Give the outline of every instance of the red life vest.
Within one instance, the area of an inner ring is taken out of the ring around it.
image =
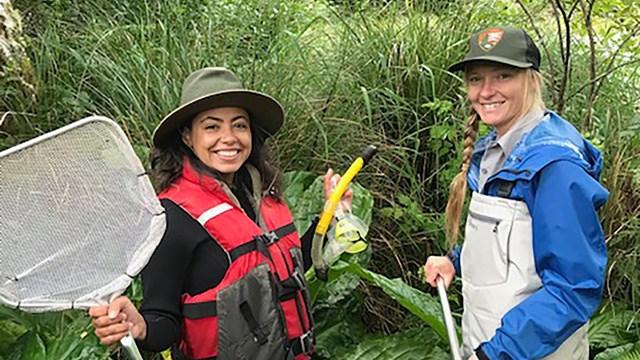
[[[253,221],[229,198],[218,181],[195,172],[186,161],[182,176],[158,196],[173,201],[198,220],[227,253],[230,260],[230,265],[223,279],[217,286],[197,295],[182,294],[183,313],[182,336],[178,347],[185,357],[195,359],[295,359],[308,359],[313,347],[313,327],[302,261],[301,244],[293,222],[293,218],[286,204],[270,196],[265,196],[260,200],[258,217],[266,228],[265,232]]]

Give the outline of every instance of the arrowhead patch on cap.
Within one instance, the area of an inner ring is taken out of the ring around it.
[[[504,31],[498,28],[493,28],[485,31],[481,33],[478,37],[478,46],[483,50],[488,52],[492,49],[499,43],[502,38]]]

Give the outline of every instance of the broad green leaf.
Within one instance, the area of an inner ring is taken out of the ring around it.
[[[323,209],[325,201],[323,191],[322,175],[317,176],[309,172],[298,171],[284,173],[284,197],[292,213],[296,227],[301,234],[306,231],[314,218],[320,216]],[[370,225],[373,207],[373,198],[370,192],[355,182],[349,184],[353,191],[353,202],[351,210],[353,214],[361,219],[365,224]]]
[[[324,282],[317,279],[313,267],[306,272],[305,276],[307,280],[307,285],[314,309],[319,306],[326,300],[334,303],[348,295],[352,290],[356,288],[359,283],[353,276],[346,276],[354,274],[348,272],[346,267],[337,264],[346,263],[357,263],[366,266],[370,259],[371,253],[370,247],[361,253],[352,255],[344,253],[341,257],[342,260],[337,262],[329,268],[328,282]],[[332,298],[334,300],[327,300]]]
[[[386,337],[376,336],[370,336],[361,341],[356,348],[337,355],[334,359],[339,360],[439,360],[449,358],[449,355],[443,350],[436,346],[433,341],[416,339],[408,337],[401,333]]]
[[[324,201],[321,177],[314,177],[310,184],[309,181],[311,174],[307,172],[296,172],[292,173],[287,173],[285,177],[285,199],[292,213],[296,227],[301,234],[307,231],[313,219],[320,215],[324,205]]]
[[[442,312],[438,300],[425,293],[406,284],[400,279],[391,279],[363,268],[359,264],[355,263],[348,264],[342,263],[335,268],[345,267],[347,271],[353,272],[362,278],[380,287],[384,292],[426,323],[444,340],[447,340],[447,333],[446,328],[442,320]]]
[[[320,309],[314,308],[314,315],[317,335],[316,338],[316,352],[318,356],[328,359],[333,359],[339,354],[343,348],[351,348],[357,345],[365,333],[366,329],[362,320],[363,300],[362,294],[355,291],[352,295],[344,299],[333,306]]]
[[[316,178],[316,175],[309,172],[299,171],[290,171],[283,174],[284,192],[284,196],[290,209],[295,209],[298,205],[298,200],[302,198],[303,193],[309,188]]]
[[[344,273],[336,279],[327,283],[324,287],[320,288],[318,296],[321,301],[317,301],[313,309],[319,309],[325,307],[335,306],[336,304],[350,295],[360,282],[360,278],[356,274],[350,273]]]

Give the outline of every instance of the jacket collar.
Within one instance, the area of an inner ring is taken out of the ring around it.
[[[185,157],[183,163],[183,167],[181,177],[185,180],[198,185],[206,191],[213,192],[223,191],[238,208],[241,208],[241,205],[229,186],[223,181],[214,178],[208,175],[198,173],[194,168],[189,159]],[[250,188],[251,193],[248,197],[254,210],[258,213],[259,206],[262,195],[262,185],[260,173],[253,165],[246,163],[237,171],[246,171],[250,179],[250,184],[248,184],[248,191]]]
[[[547,165],[558,160],[566,160],[571,161],[582,167],[595,179],[599,179],[602,168],[602,159],[600,151],[582,137],[575,127],[552,111],[547,110],[538,125],[524,133],[513,149],[500,171],[489,179],[487,183],[496,178],[508,181],[514,181],[518,179],[530,180],[538,172]],[[478,168],[483,154],[487,147],[496,137],[496,133],[493,131],[486,136],[479,140],[473,152],[472,163],[467,176],[471,189],[477,191]]]

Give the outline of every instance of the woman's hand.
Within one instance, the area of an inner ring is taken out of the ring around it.
[[[470,356],[468,360],[478,360],[478,357],[474,354],[471,356]]]
[[[334,173],[331,167],[323,177],[324,191],[324,195],[326,200],[330,199],[331,194],[336,186],[340,179],[340,175]],[[343,194],[340,200],[340,203],[344,211],[348,211],[351,210],[352,203],[353,197],[353,192],[351,188],[347,188],[347,190]]]
[[[442,277],[445,283],[446,288],[448,289],[455,275],[455,269],[452,262],[445,256],[429,256],[424,267],[425,278],[427,283],[428,283],[433,287],[437,287],[437,278]]]
[[[120,296],[107,306],[101,306],[91,307],[87,313],[93,318],[92,324],[95,328],[95,334],[100,339],[101,343],[108,346],[116,343],[131,331],[132,336],[137,340],[142,340],[146,338],[146,323],[144,319],[130,300],[124,296]]]

